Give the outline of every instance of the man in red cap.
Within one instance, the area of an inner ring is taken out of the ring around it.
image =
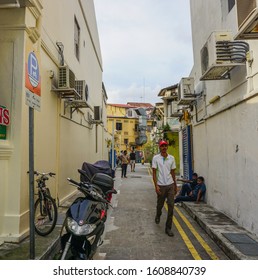
[[[174,196],[177,192],[176,178],[175,174],[176,166],[175,158],[167,153],[168,145],[166,141],[163,140],[159,142],[160,153],[154,156],[152,160],[153,177],[153,181],[155,186],[155,188],[157,195],[157,202],[155,222],[158,224],[160,223],[160,217],[162,213],[162,209],[164,205],[165,200],[167,199],[168,210],[166,223],[165,232],[169,236],[175,236],[171,229],[172,227],[172,223],[174,204]]]

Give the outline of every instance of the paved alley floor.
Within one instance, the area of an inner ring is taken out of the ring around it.
[[[165,259],[169,260],[174,259],[180,260],[185,259],[191,260],[196,259],[228,259],[227,257],[199,226],[188,214],[182,207],[176,206],[174,212],[174,223],[173,227],[174,237],[170,237],[165,234],[165,223],[167,211],[164,208],[160,224],[155,224],[154,220],[156,209],[156,195],[152,181],[152,177],[149,170],[149,166],[138,164],[136,167],[136,172],[131,172],[129,165],[127,178],[121,178],[121,173],[118,167],[116,174],[115,188],[118,190],[118,194],[113,196],[112,200],[114,207],[110,212],[109,218],[107,222],[104,243],[99,249],[96,259],[120,260],[147,260],[156,259],[158,260]],[[186,220],[191,222],[192,226],[206,245],[204,246],[197,240],[181,218],[182,214]],[[207,248],[214,253],[210,256],[207,252]]]

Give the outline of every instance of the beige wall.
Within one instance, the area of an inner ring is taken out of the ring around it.
[[[23,110],[20,104],[24,104],[24,100],[21,91],[24,85],[23,80],[17,77],[23,77],[24,69],[23,65],[24,47],[24,28],[22,24],[25,16],[23,10],[15,10],[13,14],[9,11],[4,12],[0,10],[0,30],[1,34],[0,39],[0,55],[1,61],[0,68],[0,104],[6,106],[10,111],[10,124],[7,129],[7,140],[0,140],[0,187],[1,191],[0,202],[0,241],[7,238],[11,242],[24,233],[20,223],[26,211],[21,196],[25,188],[20,188],[21,176],[21,164],[22,142],[20,135],[23,124]],[[10,21],[10,16],[13,20]],[[27,195],[26,190],[24,193]]]
[[[26,57],[25,47],[29,46],[31,50],[39,51],[40,55],[41,95],[41,112],[34,110],[34,144],[35,148],[34,157],[34,169],[43,172],[51,171],[57,173],[56,178],[48,181],[52,195],[61,202],[75,190],[67,184],[67,177],[79,179],[77,170],[84,161],[93,162],[102,159],[107,159],[108,153],[106,144],[107,132],[106,123],[97,125],[89,123],[88,114],[94,115],[90,108],[81,108],[70,114],[70,108],[64,106],[65,100],[61,99],[58,93],[51,90],[56,83],[58,76],[59,57],[56,42],[63,42],[65,62],[75,73],[76,79],[85,80],[89,88],[89,104],[91,108],[95,106],[103,106],[103,116],[106,116],[106,110],[102,92],[102,62],[93,1],[44,0],[35,2],[37,7],[22,9],[12,9],[6,10],[0,9],[0,59],[5,62],[0,64],[0,105],[8,106],[11,116],[11,123],[8,129],[8,140],[0,140],[0,241],[18,241],[28,234],[29,218],[29,192],[27,171],[29,167],[28,122],[28,107],[25,103],[24,73]],[[75,16],[81,28],[80,61],[74,56],[74,18]],[[55,78],[49,78],[52,71]],[[40,32],[35,33],[35,28]]]

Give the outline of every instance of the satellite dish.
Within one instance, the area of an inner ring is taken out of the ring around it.
[[[88,101],[89,93],[88,86],[86,83],[85,88],[85,100]]]

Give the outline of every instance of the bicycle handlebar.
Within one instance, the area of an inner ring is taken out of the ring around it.
[[[56,173],[50,172],[46,173],[42,173],[38,171],[34,171],[34,175],[40,176],[38,175],[44,176],[48,176],[52,177],[56,175]],[[29,171],[27,171],[27,174],[29,174]]]

